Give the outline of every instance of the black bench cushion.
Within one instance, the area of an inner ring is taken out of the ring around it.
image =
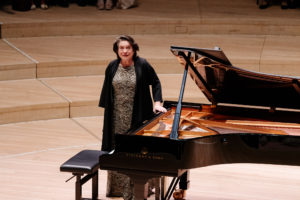
[[[81,173],[91,173],[99,169],[99,158],[102,154],[106,154],[108,152],[96,150],[83,150],[72,157],[60,166],[60,171],[66,172]]]

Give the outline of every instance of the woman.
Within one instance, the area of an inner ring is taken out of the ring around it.
[[[109,63],[105,73],[105,78],[99,102],[99,106],[105,108],[104,117],[104,125],[103,129],[102,148],[103,151],[109,151],[113,150],[115,145],[114,136],[116,134],[125,134],[130,129],[141,125],[144,121],[150,119],[154,112],[166,112],[166,109],[161,105],[162,99],[162,93],[160,81],[151,65],[144,59],[137,56],[137,52],[139,47],[132,37],[124,35],[117,38],[113,46],[113,49],[118,58]],[[127,176],[114,172],[109,171],[108,174],[107,196],[123,196],[124,200],[129,200],[133,199],[133,186],[130,180]],[[154,102],[154,108],[153,105],[149,86],[152,86],[152,94]]]

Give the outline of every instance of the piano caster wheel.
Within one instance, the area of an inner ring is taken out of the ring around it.
[[[186,194],[186,190],[178,189],[173,193],[173,198],[176,200],[185,200]]]

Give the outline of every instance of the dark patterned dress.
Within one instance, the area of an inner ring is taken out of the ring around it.
[[[135,91],[136,85],[136,78],[135,69],[133,65],[125,68],[120,64],[113,79],[114,102],[113,121],[113,134],[122,134],[126,132],[130,128],[131,124],[133,108]],[[129,177],[125,175],[118,173],[114,171],[108,171],[107,188],[106,196],[122,196],[126,200],[133,200],[133,184]],[[113,140],[113,146],[115,143]]]

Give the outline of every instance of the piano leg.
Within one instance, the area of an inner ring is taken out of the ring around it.
[[[155,174],[153,174],[142,172],[141,173],[133,171],[118,171],[121,173],[125,174],[130,177],[134,185],[134,194],[135,200],[146,200],[148,197],[148,180],[152,178],[159,178],[162,176]]]
[[[179,185],[179,189],[183,190],[187,190],[189,188],[190,182],[189,178],[190,176],[190,172],[188,169],[186,172],[181,175]]]
[[[189,187],[190,183],[189,176],[190,176],[190,172],[188,169],[186,172],[181,175],[179,183],[179,190],[176,190],[173,194],[174,199],[177,200],[185,199],[186,197],[186,192]]]
[[[147,199],[148,195],[148,184],[146,179],[146,183],[144,180],[139,180],[135,179],[134,181],[132,178],[132,180],[134,184],[134,194],[135,200],[143,200]]]
[[[152,178],[152,176],[148,176],[142,173],[134,172],[128,172],[130,171],[122,172],[120,170],[120,174],[121,173],[128,175],[132,181],[134,185],[134,196],[135,200],[143,200],[147,199],[148,193],[148,182],[147,184],[148,179]]]
[[[160,179],[160,199],[163,200],[166,195],[166,193],[167,181],[165,176],[162,176]]]

